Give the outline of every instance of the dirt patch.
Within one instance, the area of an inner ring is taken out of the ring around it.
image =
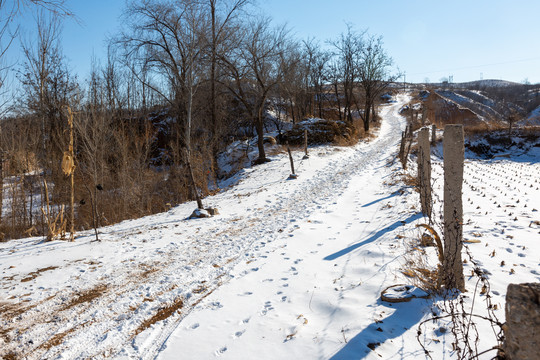
[[[21,282],[27,282],[32,280],[39,276],[42,273],[46,271],[50,271],[54,270],[58,268],[58,266],[51,266],[46,268],[38,269],[37,271],[29,273],[28,276],[22,279]]]
[[[0,304],[0,313],[2,317],[7,319],[14,318],[18,316],[35,307],[36,305],[37,304],[26,306],[25,306],[21,304],[14,304],[6,303],[4,304]]]
[[[41,349],[48,350],[63,343],[64,338],[75,331],[77,327],[75,327],[54,335],[47,341],[39,346],[38,349]]]
[[[66,306],[61,309],[61,311],[67,310],[77,305],[89,302],[103,295],[107,290],[107,285],[98,285],[98,286],[80,293],[75,296]]]
[[[11,341],[11,339],[9,335],[8,335],[12,328],[4,328],[0,329],[0,339],[2,339],[7,343]]]
[[[132,338],[136,336],[141,333],[152,325],[160,321],[164,320],[168,318],[174,314],[179,310],[183,308],[184,303],[183,302],[183,298],[179,298],[172,303],[172,304],[162,308],[157,311],[157,313],[150,318],[142,322],[140,326],[136,329],[134,334]]]
[[[18,359],[17,355],[16,355],[13,353],[9,353],[4,355],[3,355],[2,359],[5,360],[16,360]]]

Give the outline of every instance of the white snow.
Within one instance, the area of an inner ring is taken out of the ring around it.
[[[304,152],[294,152],[297,179],[286,180],[290,173],[288,156],[278,153],[269,163],[238,172],[236,185],[202,202],[219,210],[220,215],[204,219],[187,219],[195,207],[193,203],[183,204],[164,213],[100,229],[100,242],[93,241],[93,232],[79,233],[74,243],[58,241],[47,243],[35,238],[0,243],[0,357],[12,353],[31,359],[117,358],[166,359],[255,359],[410,359],[426,357],[417,339],[418,326],[445,303],[441,298],[415,299],[407,303],[384,303],[379,294],[390,285],[411,283],[402,273],[412,243],[422,235],[415,225],[426,221],[418,212],[418,194],[398,180],[401,167],[395,157],[405,120],[397,112],[411,97],[400,94],[395,102],[381,108],[382,125],[376,138],[353,147],[322,146],[311,148],[309,159],[301,160]],[[538,154],[507,159],[467,160],[463,195],[465,211],[464,238],[480,240],[467,246],[478,266],[490,273],[492,302],[498,304],[497,317],[504,322],[504,296],[507,284],[540,281],[538,210],[540,206],[539,175]],[[421,339],[436,358],[455,359],[450,332],[440,332],[442,321],[423,324]],[[442,173],[441,160],[434,155],[435,210],[440,214]],[[478,323],[481,351],[496,344],[490,324]],[[467,277],[466,307],[470,309],[477,277]],[[427,252],[433,265],[437,259],[432,250]],[[473,267],[470,262],[464,265],[467,276]],[[483,312],[478,298],[474,310]],[[492,358],[490,352],[479,359]]]
[[[528,114],[527,118],[519,122],[518,121],[518,125],[526,125],[524,126],[531,125],[540,125],[540,106],[536,108]]]

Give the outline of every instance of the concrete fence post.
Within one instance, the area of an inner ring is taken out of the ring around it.
[[[432,207],[431,182],[431,157],[430,159],[431,152],[429,136],[429,128],[423,128],[419,131],[418,136],[418,176],[421,210],[424,215],[431,219]]]
[[[462,191],[464,158],[464,140],[463,125],[445,125],[444,131],[443,146],[444,168],[444,249],[443,274],[443,283],[448,290],[453,289],[465,290],[462,259],[461,254],[462,247],[463,221]]]
[[[507,289],[505,310],[506,320],[506,324],[504,327],[505,341],[503,347],[506,358],[510,360],[525,359],[538,359],[538,355],[540,350],[540,283],[527,283],[523,284],[509,284]]]

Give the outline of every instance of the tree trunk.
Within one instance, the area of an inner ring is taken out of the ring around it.
[[[364,129],[366,133],[369,131],[370,121],[371,104],[368,102],[367,101],[365,106],[364,123]]]
[[[322,112],[322,91],[321,89],[318,93],[318,100],[317,98],[318,106],[319,118],[321,118],[323,117]]]
[[[186,164],[188,168],[189,176],[191,184],[191,187],[195,197],[196,198],[197,206],[199,209],[203,209],[203,206],[202,201],[196,186],[194,175],[192,168],[190,156],[190,152],[186,149],[185,152]]]
[[[339,98],[338,85],[336,82],[334,85],[334,89],[336,98],[338,111],[339,115],[339,119],[340,121],[343,120],[342,117],[341,106]]]
[[[210,103],[212,133],[211,138],[212,160],[212,168],[214,172],[214,176],[217,180],[218,171],[217,160],[219,150],[218,129],[217,117],[216,100],[216,65],[217,61],[216,48],[216,44],[217,40],[216,35],[216,7],[214,1],[210,1],[211,11],[211,29],[212,33],[211,56],[210,86]]]
[[[261,164],[268,161],[267,160],[265,153],[264,144],[264,124],[262,116],[262,109],[260,109],[258,115],[256,123],[256,130],[258,139],[257,142],[259,155],[258,158],[255,163],[257,164]]]

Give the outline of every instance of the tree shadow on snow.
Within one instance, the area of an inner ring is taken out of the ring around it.
[[[423,217],[422,213],[417,213],[408,217],[407,219],[394,222],[394,223],[378,231],[368,238],[362,241],[330,255],[326,256],[323,260],[331,261],[336,259],[351,252],[356,249],[362,246],[372,242],[376,240],[387,233],[401,226],[414,221]]]
[[[383,197],[379,199],[373,201],[369,203],[363,205],[360,207],[368,207],[381,201],[383,201],[389,199],[398,195],[399,193],[397,192],[395,192],[385,197]]]
[[[364,359],[371,351],[377,351],[376,349],[388,340],[392,340],[401,336],[407,331],[419,323],[429,309],[430,300],[418,299],[414,299],[409,302],[401,303],[386,303],[379,298],[376,305],[385,306],[384,311],[388,312],[392,309],[396,309],[391,315],[383,319],[377,321],[371,324],[347,342],[345,346],[330,358],[332,360]],[[397,341],[395,345],[400,347],[398,353],[403,354],[404,348]],[[387,356],[390,352],[385,352]]]

